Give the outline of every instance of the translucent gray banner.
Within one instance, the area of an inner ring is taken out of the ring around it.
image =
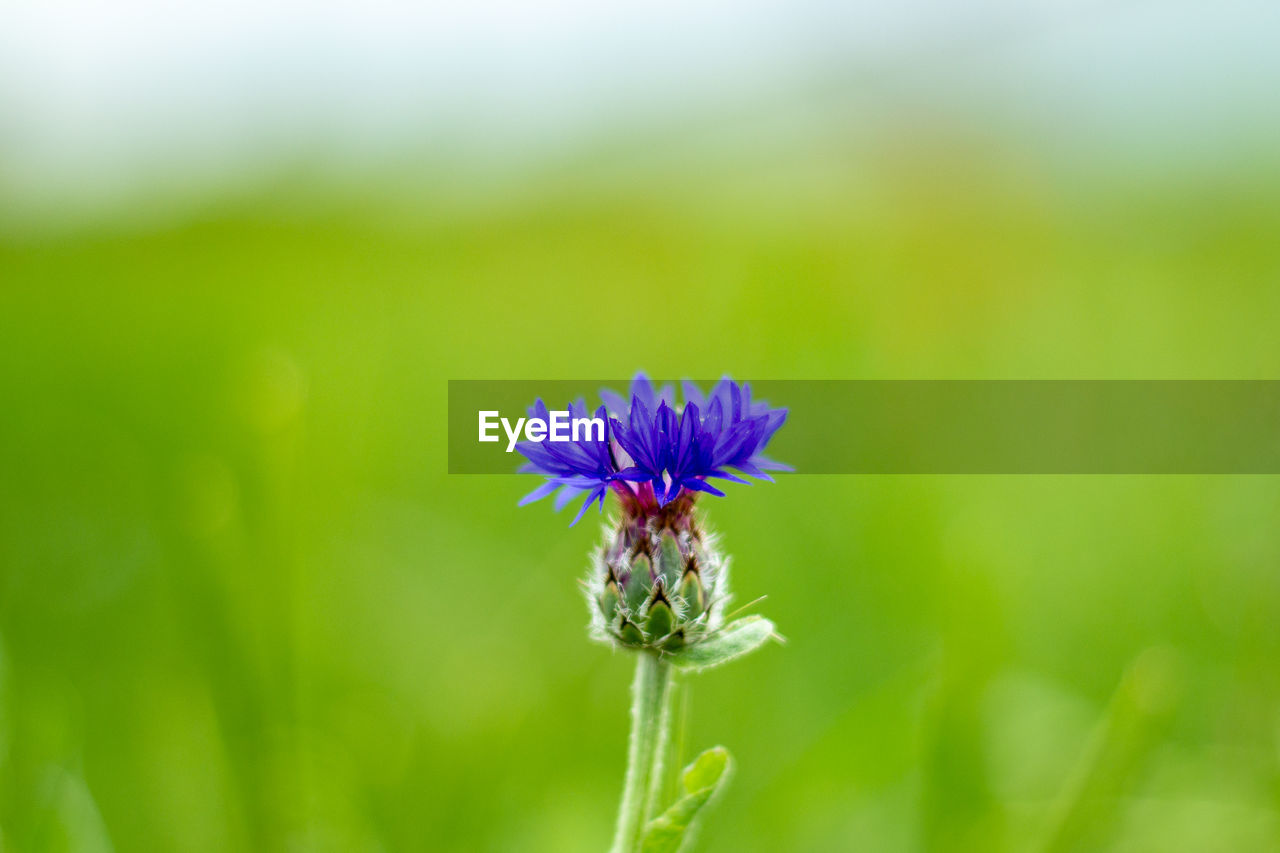
[[[807,474],[1280,474],[1280,380],[1014,380],[1010,381],[802,380],[751,381],[753,396],[790,410],[789,418],[768,448],[768,455]],[[451,380],[448,384],[448,472],[455,474],[513,473],[524,457],[506,450],[510,443],[500,423],[489,430],[501,440],[479,442],[480,412],[496,412],[512,426],[539,397],[552,409],[565,409],[570,401],[583,397],[592,411],[599,405],[599,388],[626,391],[630,381]],[[697,382],[705,390],[714,380]]]

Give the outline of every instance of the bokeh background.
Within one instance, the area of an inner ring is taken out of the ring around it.
[[[771,378],[1276,378],[1280,308],[1280,66],[1275,3],[745,2],[395,4],[9,0],[0,12],[0,843],[5,851],[298,850],[601,851],[609,839],[625,753],[629,660],[586,642],[577,580],[599,529],[515,501],[532,486],[518,477],[445,475],[445,380],[677,375]],[[689,746],[729,745],[740,771],[704,825],[703,851],[1264,851],[1280,849],[1280,487],[1275,477],[842,477],[797,474],[706,503],[735,561],[736,593],[775,619],[790,641],[695,680]]]

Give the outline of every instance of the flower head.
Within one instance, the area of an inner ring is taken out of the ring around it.
[[[516,448],[528,460],[520,472],[543,474],[548,481],[521,500],[522,505],[558,492],[554,502],[559,510],[579,495],[587,493],[574,524],[594,501],[602,507],[607,491],[614,491],[628,516],[645,518],[675,502],[691,504],[699,491],[723,497],[724,493],[707,480],[719,479],[748,483],[740,474],[769,480],[768,470],[791,470],[763,456],[765,446],[786,419],[787,410],[771,408],[764,401],[752,400],[749,385],[723,378],[706,394],[692,382],[683,382],[683,406],[677,406],[671,385],[656,389],[643,374],[633,380],[629,399],[610,390],[601,391],[603,403],[594,414],[608,425],[603,440],[587,435],[580,440],[564,442],[520,442]],[[571,418],[586,417],[587,406],[581,398],[569,407]],[[541,399],[529,411],[530,416],[546,420],[550,414]]]

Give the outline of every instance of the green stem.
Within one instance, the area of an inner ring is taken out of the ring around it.
[[[662,797],[662,801],[668,805],[673,803],[683,794],[682,781],[682,769],[685,763],[685,740],[689,718],[690,694],[691,685],[687,679],[673,678],[668,704],[671,722],[670,745],[665,753],[667,765],[664,775],[665,781]]]
[[[671,685],[671,665],[650,652],[637,652],[636,672],[632,687],[632,726],[629,745],[627,771],[614,840],[610,853],[634,853],[638,848],[642,827],[656,806],[651,800],[661,791],[665,748],[669,739],[670,717],[668,698]]]
[[[680,691],[680,685],[670,674],[670,665],[660,663],[668,672],[667,682],[661,706],[660,715],[657,727],[657,736],[650,768],[643,820],[645,824],[657,815],[663,808],[669,797],[670,779],[669,768],[679,760],[674,757],[673,721],[675,717],[675,707]]]

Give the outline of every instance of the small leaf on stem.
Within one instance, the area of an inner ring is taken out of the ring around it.
[[[733,762],[729,753],[724,747],[717,746],[707,750],[685,769],[682,778],[684,793],[669,809],[646,825],[640,848],[641,853],[676,853],[686,840],[700,811],[725,785],[730,777]]]
[[[764,617],[750,616],[725,625],[718,633],[700,642],[670,654],[670,662],[679,668],[693,670],[700,670],[714,667],[754,651],[776,635],[773,623]]]

